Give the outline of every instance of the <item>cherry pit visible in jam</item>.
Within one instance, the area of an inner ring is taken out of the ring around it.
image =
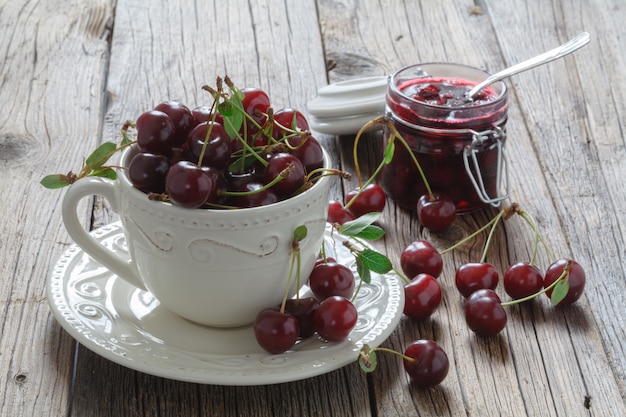
[[[458,212],[467,212],[486,206],[500,196],[499,184],[503,146],[506,136],[505,126],[507,119],[507,93],[505,85],[500,82],[484,89],[471,100],[466,94],[479,82],[487,78],[490,74],[476,68],[455,64],[440,64],[436,63],[410,66],[400,70],[390,77],[386,97],[386,114],[407,143],[423,170],[433,191],[446,195],[454,201]],[[415,209],[419,197],[427,193],[425,186],[409,152],[405,147],[395,145],[392,161],[383,167],[379,181],[385,192],[399,204],[410,209]],[[383,142],[386,147],[389,134],[388,129],[384,129]]]

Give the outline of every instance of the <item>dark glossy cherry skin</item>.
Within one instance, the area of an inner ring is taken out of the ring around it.
[[[128,169],[128,175],[130,180],[134,187],[145,193],[163,193],[165,190],[165,179],[170,165],[167,156],[148,153],[138,153],[133,158],[129,164]]]
[[[242,106],[244,110],[259,126],[263,126],[267,120],[267,112],[270,105],[270,100],[268,95],[263,90],[253,87],[251,88],[244,88],[240,91],[244,92],[244,97],[242,101]],[[244,132],[247,136],[243,138],[247,140],[259,131],[259,128],[251,121],[246,118],[245,125],[245,131],[243,125],[240,132],[243,136]]]
[[[214,115],[211,111],[211,107],[207,105],[202,105],[195,108],[191,111],[194,121],[194,127],[201,123],[211,121],[217,122],[223,126],[224,124],[223,119],[223,115],[218,112]]]
[[[137,137],[137,144],[141,151],[159,154],[168,154],[171,149],[176,146],[175,139],[175,127],[173,122],[169,116],[165,113],[157,110],[150,110],[140,115],[136,121]]]
[[[471,330],[478,335],[486,337],[496,335],[506,327],[507,316],[505,311],[501,304],[500,299],[494,291],[490,289],[482,289],[474,292],[464,301],[464,310],[466,322]]]
[[[317,265],[323,263],[336,263],[336,261],[334,258],[330,257],[322,258],[324,257],[319,256],[315,261],[315,265]]]
[[[231,197],[227,200],[226,204],[236,207],[243,208],[249,208],[263,206],[275,203],[279,201],[278,196],[270,189],[263,189],[263,184],[256,182],[249,182],[239,189],[234,191],[248,192],[252,192],[251,194],[243,196]]]
[[[322,301],[317,309],[314,319],[314,327],[320,337],[328,341],[341,341],[348,337],[350,333],[355,326],[358,318],[358,313],[356,307],[347,299],[337,296],[333,296]]]
[[[518,262],[508,267],[503,276],[503,285],[506,292],[512,299],[521,299],[532,295],[543,289],[543,284],[544,280],[542,274],[537,267],[526,262]]]
[[[209,137],[203,157],[201,165],[214,167],[218,169],[224,169],[229,165],[231,158],[231,141],[226,132],[223,126],[217,123],[203,122],[195,127],[189,134],[186,140],[187,149],[193,162],[198,161],[201,155],[208,132]]]
[[[422,320],[430,317],[440,304],[442,296],[441,288],[438,282],[433,276],[426,274],[419,274],[404,286],[405,300],[403,313],[407,316],[416,320]]]
[[[458,290],[465,297],[467,297],[477,290],[482,289],[495,289],[499,281],[499,274],[493,265],[485,262],[472,262],[461,265],[457,270],[455,276],[455,283]]]
[[[313,335],[315,331],[314,324],[314,317],[320,302],[315,297],[303,297],[301,298],[294,298],[286,300],[285,311],[286,312],[296,317],[299,321],[300,327],[299,338],[304,339]]]
[[[447,376],[449,369],[449,361],[446,353],[436,342],[429,340],[419,340],[410,344],[404,351],[404,355],[414,359],[411,361],[403,358],[403,365],[405,370],[414,384],[421,388],[427,388],[435,386],[441,383]]]
[[[167,101],[156,105],[155,110],[161,111],[167,114],[173,122],[175,130],[174,137],[174,146],[180,146],[185,142],[187,135],[195,125],[194,118],[190,109],[179,102],[175,101]]]
[[[273,139],[279,140],[286,136],[291,135],[292,133],[282,128],[281,126],[291,130],[297,130],[304,131],[309,130],[309,125],[305,116],[298,110],[291,108],[281,108],[274,113],[274,122],[275,122],[272,133]]]
[[[278,354],[283,353],[290,349],[294,346],[298,339],[300,331],[300,325],[298,320],[295,316],[286,313],[282,313],[277,309],[272,308],[265,309],[258,313],[254,325],[254,331],[256,339],[260,346],[265,350],[273,354]]]
[[[364,214],[375,212],[382,212],[386,204],[386,195],[383,189],[378,184],[369,184],[359,193],[360,189],[358,187],[347,193],[345,200],[347,205],[354,199],[356,200],[348,206],[348,210],[357,217],[359,217]]]
[[[567,295],[558,305],[568,305],[577,301],[583,294],[586,281],[586,275],[581,265],[576,261],[569,259],[560,259],[551,264],[547,269],[544,280],[544,288],[547,288],[559,278],[563,272],[568,262],[572,263],[567,279],[569,283],[569,289]],[[551,289],[545,293],[549,297],[553,294]]]
[[[218,204],[222,202],[223,198],[220,194],[220,191],[224,191],[226,188],[226,182],[223,173],[219,170],[213,167],[206,166],[202,166],[201,169],[204,173],[212,179],[213,183],[213,187],[212,191],[207,199],[206,203],[211,203]]]
[[[305,168],[297,157],[291,154],[282,152],[274,154],[269,157],[268,165],[265,167],[264,176],[264,180],[267,185],[281,174],[285,175],[282,179],[271,187],[276,194],[281,197],[289,197],[299,189],[305,183]]]
[[[332,224],[339,224],[341,225],[349,221],[355,220],[355,216],[351,213],[349,211],[345,210],[343,204],[339,201],[333,200],[329,202],[328,209],[328,214],[327,221]]]
[[[309,277],[309,286],[315,297],[319,300],[323,300],[332,296],[340,296],[348,299],[352,297],[355,286],[355,280],[353,272],[347,267],[337,262],[331,262],[327,261],[315,265]]]
[[[296,148],[290,152],[301,161],[305,168],[307,173],[314,171],[315,169],[322,168],[324,161],[322,147],[318,140],[310,136],[302,143],[303,138],[299,136],[295,136],[288,139],[291,146]]]
[[[456,217],[456,207],[454,202],[446,196],[440,193],[433,193],[433,198],[426,194],[420,197],[417,204],[417,213],[420,223],[429,230],[433,232],[437,232],[447,229],[454,221]]]
[[[424,240],[420,240],[412,242],[403,251],[400,258],[401,269],[407,277],[412,278],[421,273],[425,273],[431,275],[437,279],[441,273],[443,268],[443,261],[441,256],[437,250],[428,242]]]
[[[191,162],[187,161],[180,161],[170,167],[166,177],[166,191],[170,199],[176,205],[188,208],[197,208],[203,205],[207,200],[213,191],[214,184],[212,179],[201,170],[198,166]]]

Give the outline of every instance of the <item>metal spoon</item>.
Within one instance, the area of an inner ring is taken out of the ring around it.
[[[587,32],[583,32],[569,41],[553,49],[542,54],[519,63],[496,73],[490,76],[470,90],[467,94],[468,100],[472,100],[477,93],[487,86],[495,82],[510,76],[560,58],[573,52],[590,42],[590,36]]]

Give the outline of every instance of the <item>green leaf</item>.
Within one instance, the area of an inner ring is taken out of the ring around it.
[[[368,227],[373,223],[380,217],[381,213],[376,212],[363,215],[359,217],[354,220],[346,222],[340,227],[339,232],[340,233],[346,236],[354,236],[362,231]]]
[[[552,305],[555,306],[559,304],[567,295],[569,291],[569,282],[567,279],[563,279],[556,284],[550,297]]]
[[[364,372],[369,373],[374,371],[377,365],[377,361],[376,352],[370,348],[366,343],[362,348],[359,355],[358,361],[361,368]]]
[[[394,155],[395,149],[395,145],[393,141],[389,141],[384,151],[383,160],[384,164],[387,165],[392,161]]]
[[[366,268],[376,273],[383,274],[387,273],[392,270],[393,267],[390,260],[384,255],[372,249],[366,248],[358,253],[357,259],[361,260]]]
[[[353,237],[368,240],[375,240],[379,239],[385,235],[385,230],[378,226],[372,225],[366,227],[362,230],[356,234],[352,235]]]
[[[94,176],[107,178],[113,180],[117,179],[117,174],[115,170],[107,167],[108,168],[100,169],[94,172],[90,175]]]
[[[116,144],[112,142],[106,142],[101,145],[94,151],[89,156],[86,161],[86,166],[92,170],[96,170],[106,163],[109,159],[115,152],[117,148]]]
[[[70,185],[67,176],[62,174],[51,174],[53,175],[48,175],[43,178],[39,183],[46,188],[51,189],[56,189],[64,187]]]
[[[369,284],[371,281],[371,275],[370,270],[366,265],[366,264],[362,258],[358,255],[356,255],[356,260],[357,272],[362,282]]]
[[[306,225],[302,225],[295,228],[293,236],[294,236],[294,241],[300,242],[306,238],[308,231]]]

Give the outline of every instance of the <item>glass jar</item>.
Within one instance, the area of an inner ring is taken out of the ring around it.
[[[463,98],[467,91],[490,75],[486,71],[463,65],[446,63],[426,63],[406,67],[389,76],[386,97],[386,115],[407,143],[419,162],[433,191],[444,193],[454,201],[458,212],[468,212],[491,204],[496,206],[508,196],[508,177],[504,155],[507,115],[507,90],[504,83],[498,82],[485,89],[471,101]],[[395,139],[394,155],[390,163],[382,169],[380,182],[386,193],[402,206],[414,209],[420,196],[428,193],[424,183],[406,147]],[[385,128],[383,134],[385,147],[389,141],[390,128]],[[506,182],[504,194],[500,190],[503,174]],[[439,89],[444,98],[434,93],[432,88]]]

